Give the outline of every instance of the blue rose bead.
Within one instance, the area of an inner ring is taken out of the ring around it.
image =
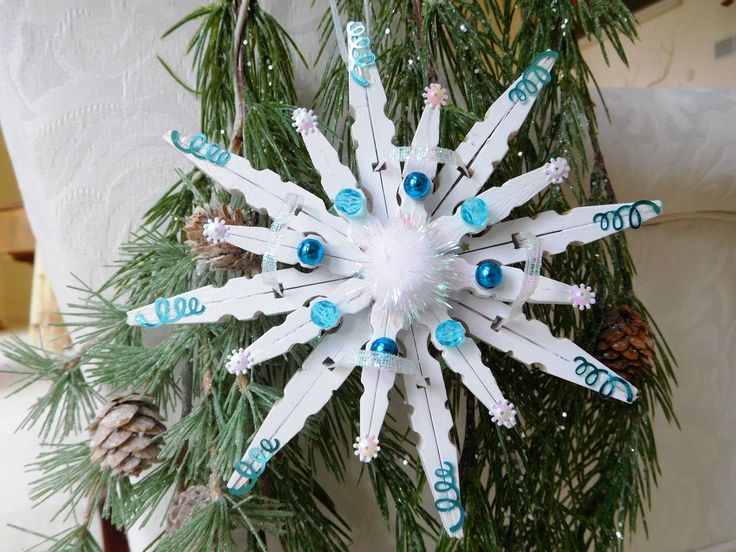
[[[485,260],[478,264],[475,273],[475,279],[479,286],[486,289],[491,289],[500,285],[503,278],[503,274],[501,265],[495,261],[489,260]]]
[[[457,347],[462,344],[465,338],[465,328],[460,322],[451,319],[443,322],[438,325],[435,330],[435,338],[440,345],[444,347]]]
[[[305,265],[310,266],[316,266],[321,262],[324,256],[324,246],[320,240],[313,238],[306,238],[297,246],[297,255],[300,262]]]
[[[489,212],[487,204],[481,198],[468,198],[461,206],[461,216],[464,222],[473,229],[482,229],[486,227],[488,222]]]
[[[333,303],[327,300],[316,301],[311,307],[310,312],[310,317],[313,323],[321,329],[328,330],[335,328],[341,320],[342,314],[339,308]]]
[[[432,185],[431,181],[427,175],[420,172],[411,172],[405,177],[403,184],[404,190],[409,197],[415,200],[419,200],[423,199],[429,195],[431,191]]]
[[[365,211],[366,200],[364,196],[359,190],[352,188],[343,188],[335,195],[335,207],[338,211],[351,218],[355,218],[361,216]]]
[[[370,347],[370,350],[376,352],[380,353],[384,353],[394,355],[398,355],[399,351],[398,344],[393,340],[387,337],[380,337],[373,342]]]

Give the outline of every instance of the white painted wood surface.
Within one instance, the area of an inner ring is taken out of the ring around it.
[[[434,488],[432,474],[447,461],[457,468],[458,464],[458,452],[450,438],[450,432],[453,427],[453,420],[447,405],[448,398],[440,364],[429,352],[428,343],[431,331],[420,324],[416,324],[402,334],[402,340],[405,344],[407,357],[418,365],[424,384],[419,386],[415,376],[402,375],[407,404],[411,407],[409,413],[412,429],[418,434],[417,450],[434,499],[453,498],[449,492],[439,492]],[[454,510],[438,513],[447,532],[460,520],[459,510]],[[462,537],[462,529],[452,534],[458,538]]]
[[[265,439],[279,442],[279,451],[304,427],[308,417],[320,411],[353,370],[354,366],[350,356],[353,350],[361,347],[368,338],[369,332],[365,313],[347,317],[343,321],[340,334],[329,334],[318,344],[305,360],[303,367],[294,374],[285,387],[283,397],[274,404],[244,454],[242,460],[251,461],[250,452]],[[236,471],[232,474],[227,487],[240,488],[249,481]],[[261,466],[256,462],[256,468]]]
[[[436,194],[427,201],[427,211],[434,215],[450,215],[457,205],[467,198],[475,196],[491,175],[496,165],[507,154],[509,141],[522,125],[538,96],[533,95],[525,101],[513,100],[509,98],[509,93],[524,76],[520,76],[491,106],[486,113],[483,121],[476,123],[456,150],[465,165],[470,172],[470,176],[465,176],[459,168],[453,165],[446,165],[439,174]],[[555,59],[547,58],[541,65],[548,70],[552,69]]]

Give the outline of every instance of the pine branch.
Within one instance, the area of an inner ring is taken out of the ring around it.
[[[88,384],[80,370],[80,364],[87,348],[80,349],[74,356],[70,358],[34,347],[18,338],[12,338],[0,344],[0,349],[6,358],[22,366],[19,370],[7,371],[20,377],[13,383],[14,389],[10,395],[16,394],[39,382],[46,382],[50,384],[47,392],[35,402],[17,429],[28,429],[40,423],[39,436],[46,441],[60,441],[72,433],[81,431],[86,420],[93,416],[102,399],[98,392]]]

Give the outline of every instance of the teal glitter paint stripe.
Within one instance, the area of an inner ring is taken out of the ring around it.
[[[584,376],[584,382],[591,387],[595,387],[601,375],[604,374],[607,378],[598,389],[598,393],[604,398],[608,398],[612,396],[615,391],[618,384],[627,392],[627,402],[633,402],[634,396],[632,388],[625,380],[606,370],[595,366],[582,356],[576,356],[573,361],[579,362],[575,369],[575,373],[580,376]]]
[[[599,223],[601,230],[607,230],[612,226],[616,230],[622,230],[625,226],[624,216],[628,216],[629,227],[633,229],[637,229],[641,226],[643,221],[641,213],[639,211],[639,206],[647,206],[653,209],[657,215],[661,212],[661,208],[654,202],[647,200],[641,200],[634,203],[622,206],[615,210],[600,213],[596,213],[593,217],[593,221]]]
[[[235,496],[241,496],[248,493],[255,485],[259,478],[264,472],[268,462],[279,448],[281,442],[277,439],[262,439],[260,442],[260,447],[255,447],[249,451],[250,458],[253,462],[242,460],[236,463],[234,467],[235,471],[243,477],[247,478],[249,482],[246,486],[239,488],[228,488],[228,492]],[[254,467],[257,462],[258,467]]]
[[[435,500],[434,504],[438,512],[449,512],[456,509],[459,510],[460,518],[456,524],[450,527],[450,531],[454,533],[460,529],[464,524],[465,518],[465,512],[460,501],[460,492],[455,475],[454,465],[448,461],[443,461],[444,468],[440,467],[435,470],[435,475],[441,479],[433,484],[434,490],[440,493],[449,493],[454,494],[454,497],[445,497]]]
[[[181,151],[192,155],[199,159],[206,160],[220,166],[225,166],[232,156],[227,150],[222,149],[220,145],[215,143],[207,143],[207,137],[201,133],[197,134],[190,140],[188,145],[184,143],[180,140],[180,133],[176,130],[172,130],[171,135],[171,139],[174,146]]]
[[[154,304],[154,310],[158,320],[155,322],[148,322],[142,313],[138,313],[135,318],[137,323],[141,326],[151,328],[176,322],[183,318],[202,314],[206,310],[204,305],[201,305],[199,299],[191,296],[188,300],[182,297],[174,298],[173,315],[172,314],[169,299],[163,298],[158,298]]]
[[[525,102],[529,97],[538,93],[552,78],[550,71],[539,64],[548,58],[557,59],[560,53],[552,50],[548,50],[537,55],[530,66],[524,71],[521,78],[514,87],[509,91],[508,96],[511,101],[516,101]],[[531,77],[535,77],[540,83],[535,82]]]

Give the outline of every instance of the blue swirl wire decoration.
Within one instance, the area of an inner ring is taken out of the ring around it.
[[[158,320],[154,322],[147,321],[142,313],[138,313],[135,318],[137,323],[146,328],[152,328],[167,324],[175,323],[183,318],[202,314],[205,310],[205,306],[200,304],[199,298],[191,297],[188,300],[183,297],[177,297],[173,303],[173,312],[168,298],[157,298],[154,304],[154,311]]]
[[[268,462],[279,448],[281,442],[277,439],[262,439],[260,442],[260,447],[254,447],[249,452],[250,459],[254,462],[243,460],[236,463],[234,467],[235,471],[249,480],[248,484],[240,488],[228,488],[228,492],[235,496],[240,496],[249,492],[255,485],[260,477],[264,472]]]
[[[597,392],[604,398],[609,398],[615,391],[618,384],[627,392],[627,401],[632,403],[634,396],[631,386],[624,380],[613,373],[601,368],[598,368],[582,356],[576,356],[573,361],[580,363],[575,368],[576,375],[584,376],[584,382],[591,387],[595,387],[602,373],[607,379],[603,382]]]
[[[364,24],[357,22],[350,22],[347,27],[348,37],[350,76],[359,85],[365,88],[370,85],[370,80],[363,78],[363,68],[368,67],[375,64],[376,56],[371,49],[371,38],[365,34],[366,29]]]
[[[524,102],[531,96],[536,94],[548,83],[552,80],[552,75],[546,68],[540,65],[542,61],[550,58],[555,59],[559,58],[559,53],[552,50],[548,50],[537,55],[530,66],[526,69],[517,83],[508,93],[508,98],[512,101],[517,101]],[[537,78],[539,85],[533,78]]]
[[[434,503],[435,507],[438,512],[449,512],[455,510],[459,510],[460,518],[457,523],[450,528],[450,532],[456,532],[464,525],[465,517],[465,512],[460,501],[460,492],[455,475],[454,465],[448,461],[443,461],[443,467],[435,469],[435,475],[440,479],[433,484],[434,490],[440,493],[446,493],[454,495],[437,499]]]
[[[612,225],[615,230],[622,230],[625,225],[625,221],[624,217],[628,216],[629,227],[633,229],[638,229],[642,224],[642,217],[638,207],[643,206],[647,206],[651,208],[658,214],[661,212],[661,208],[654,202],[647,200],[641,200],[634,203],[622,206],[615,210],[600,213],[596,213],[593,217],[593,222],[597,222],[602,230],[608,230]]]
[[[204,134],[200,133],[191,138],[188,145],[181,141],[179,131],[171,130],[171,139],[174,146],[181,151],[192,155],[199,159],[206,160],[216,165],[225,166],[232,156],[227,150],[221,148],[219,144],[207,142],[207,138]]]

